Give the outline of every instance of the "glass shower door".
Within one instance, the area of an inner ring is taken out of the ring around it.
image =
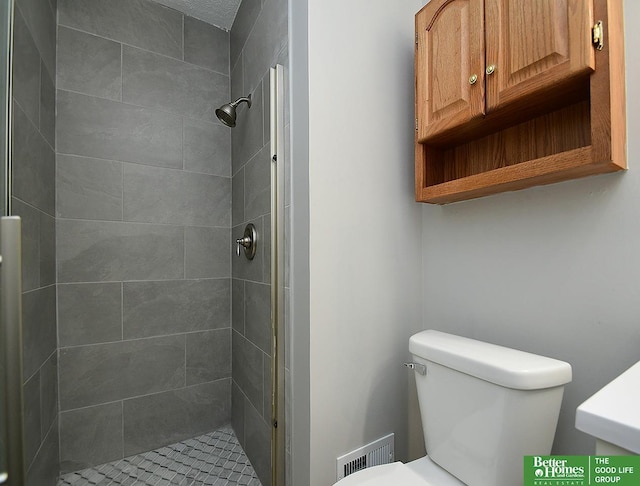
[[[6,113],[8,98],[8,61],[10,33],[10,2],[2,2],[0,9],[0,65],[3,69],[0,73],[0,96],[2,100],[3,114]],[[1,426],[0,443],[0,484],[5,484],[7,479],[7,457],[6,444],[7,438],[5,394],[6,376],[4,346],[0,346],[0,414]],[[6,190],[5,183],[7,156],[7,120],[5,116],[0,116],[0,152],[3,160],[0,164],[0,216],[6,216],[6,205],[5,198]]]
[[[0,152],[2,160],[0,164],[0,484],[8,484],[12,486],[23,486],[25,481],[24,455],[23,440],[22,376],[21,267],[21,219],[16,216],[9,216],[11,209],[10,199],[11,189],[11,89],[12,71],[11,66],[13,13],[14,5],[13,0],[0,2],[0,95],[2,107],[0,114]]]

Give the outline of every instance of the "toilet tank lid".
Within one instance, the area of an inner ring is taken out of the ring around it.
[[[572,380],[572,369],[568,363],[551,358],[433,330],[425,330],[410,337],[409,350],[413,355],[438,364],[505,387],[524,390],[543,389],[563,385]]]

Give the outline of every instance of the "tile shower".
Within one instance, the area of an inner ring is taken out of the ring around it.
[[[112,461],[211,432],[230,423],[264,484],[270,484],[269,251],[269,67],[277,62],[287,65],[287,0],[243,0],[230,33],[147,0],[16,0],[14,79],[14,213],[23,216],[23,288],[25,359],[25,421],[29,485],[54,484],[58,471],[69,472]],[[248,221],[257,225],[265,244],[254,263],[232,258],[231,241]],[[251,92],[255,105],[240,112],[238,127],[232,131],[215,120],[214,107]]]
[[[230,231],[231,224],[230,131],[216,121],[213,109],[229,97],[229,33],[148,1],[58,0],[57,94],[56,229],[58,292],[60,440],[61,472],[67,472],[119,459],[214,430],[231,420]]]

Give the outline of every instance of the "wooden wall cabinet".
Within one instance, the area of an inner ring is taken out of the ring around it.
[[[416,200],[440,204],[626,168],[625,111],[622,0],[432,0],[416,16]],[[602,51],[594,46],[592,29],[597,21],[602,21],[604,38]]]

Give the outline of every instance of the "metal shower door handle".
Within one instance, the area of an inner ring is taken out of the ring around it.
[[[247,259],[251,260],[255,257],[258,237],[257,232],[255,226],[250,222],[245,228],[243,237],[236,239],[236,253],[239,257],[241,253],[241,247],[243,247],[245,255]]]

